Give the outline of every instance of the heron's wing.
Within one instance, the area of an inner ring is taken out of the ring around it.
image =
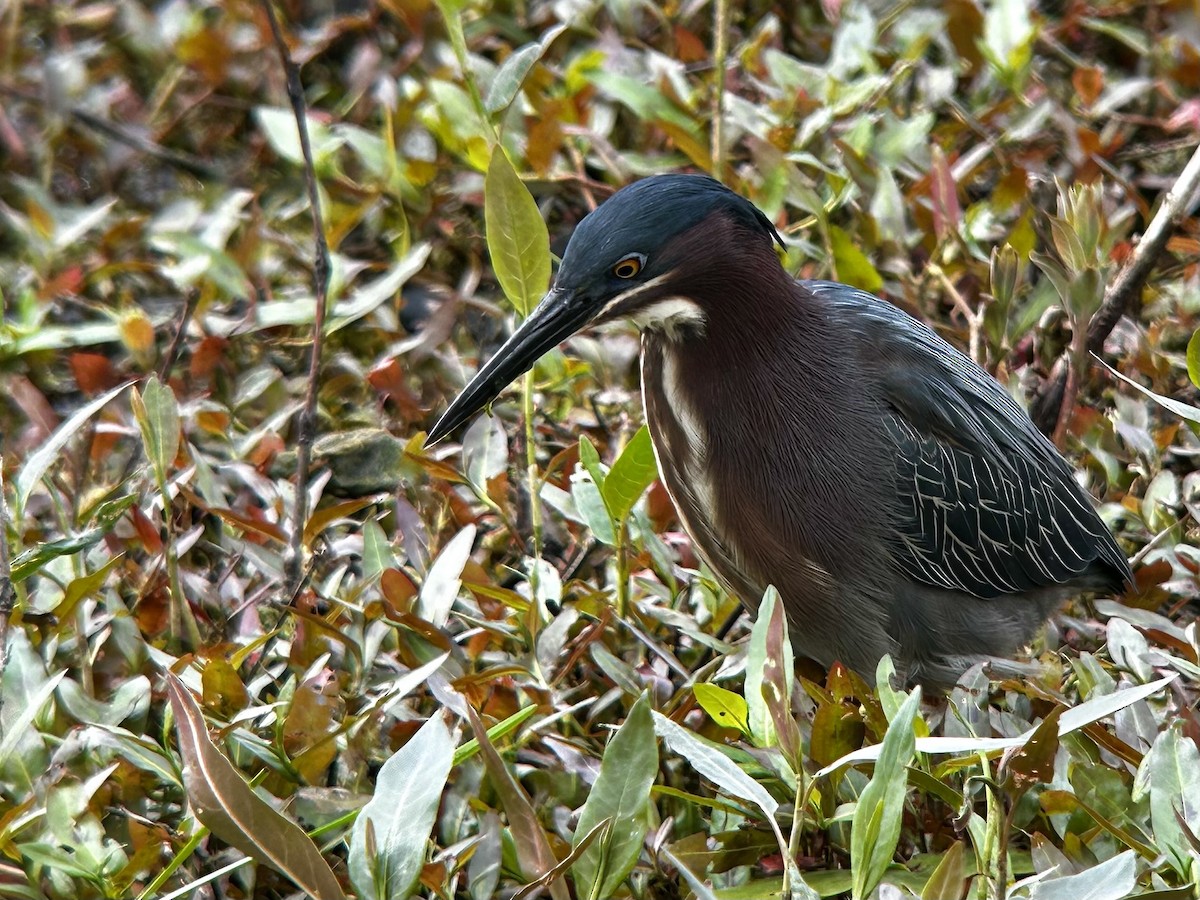
[[[874,379],[886,404],[885,424],[896,448],[897,529],[896,561],[907,576],[923,584],[991,597],[1074,581],[1101,561],[1116,583],[1128,576],[1128,564],[1068,465],[1004,389],[992,377],[933,332],[884,301],[864,293],[817,282],[804,285],[852,321],[864,347],[864,369]]]

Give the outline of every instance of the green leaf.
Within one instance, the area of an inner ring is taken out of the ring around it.
[[[351,881],[363,900],[402,900],[412,895],[425,861],[429,837],[436,819],[443,789],[450,772],[454,753],[453,741],[442,714],[430,718],[410,740],[384,763],[377,778],[374,796],[362,809],[351,832],[348,863]],[[367,828],[372,828],[374,839],[373,853],[368,852]]]
[[[1173,399],[1159,394],[1145,387],[1114,369],[1103,360],[1093,354],[1096,359],[1116,377],[1125,382],[1151,399],[1161,406],[1182,418],[1200,424],[1200,408]]]
[[[470,556],[477,528],[473,524],[467,526],[446,544],[432,564],[421,587],[416,606],[417,613],[423,619],[439,628],[445,626],[449,618],[449,614],[461,588],[461,574]]]
[[[487,730],[488,740],[493,742],[505,736],[519,728],[522,724],[539,711],[537,705],[530,705],[519,710]],[[473,738],[461,744],[455,751],[453,762],[456,766],[477,754],[480,750],[479,742]]]
[[[698,702],[708,715],[719,725],[738,729],[747,736],[750,732],[747,703],[743,697],[733,692],[705,682],[699,682],[692,687]]]
[[[869,292],[877,292],[883,285],[883,279],[868,258],[857,246],[849,234],[839,227],[831,225],[829,229],[829,236],[834,256],[834,260],[838,279],[845,283]]]
[[[1200,387],[1200,329],[1197,329],[1193,334],[1188,343],[1186,352],[1187,366],[1189,377],[1195,387]]]
[[[594,483],[603,491],[605,478],[598,453],[594,445],[586,435],[581,435],[579,445],[580,463],[591,477]]]
[[[602,494],[612,518],[619,523],[625,520],[637,501],[654,480],[657,474],[657,466],[648,429],[644,424],[626,445],[614,463],[603,483]]]
[[[71,537],[40,544],[20,554],[12,561],[11,578],[14,583],[20,583],[39,571],[51,560],[64,556],[76,554],[100,542],[111,531],[111,527],[93,528]]]
[[[490,85],[484,101],[485,108],[489,114],[494,114],[508,107],[515,98],[528,74],[556,38],[567,28],[567,24],[560,24],[550,29],[536,42],[527,44],[516,50],[501,64]]]
[[[363,572],[364,580],[371,581],[380,576],[383,571],[397,566],[397,562],[387,537],[380,525],[374,519],[370,519],[363,525]]]
[[[907,767],[915,755],[915,738],[913,724],[919,708],[920,688],[912,692],[888,727],[871,781],[863,791],[855,809],[851,833],[851,866],[854,878],[852,894],[855,900],[866,900],[880,883],[892,860],[900,837],[904,803],[907,787]]]
[[[760,747],[770,747],[778,744],[773,717],[763,691],[768,662],[768,633],[770,618],[779,593],[770,586],[764,594],[753,625],[747,656],[744,690],[749,712],[750,733],[755,744]]]
[[[617,546],[616,528],[610,508],[605,498],[605,486],[607,477],[603,470],[596,449],[586,435],[581,435],[579,447],[581,472],[577,471],[572,478],[572,493],[577,509],[594,536],[607,546]]]
[[[988,5],[984,20],[984,36],[979,49],[1001,73],[1017,73],[1028,63],[1032,42],[1037,33],[1032,21],[1029,0],[993,0]]]
[[[497,146],[493,151],[485,180],[485,222],[488,247],[494,271],[506,296],[522,316],[527,316],[548,289],[551,267],[548,230],[533,198],[509,161],[502,147]]]
[[[488,481],[506,470],[508,463],[508,449],[507,436],[501,421],[494,415],[477,416],[465,433],[462,443],[462,453],[464,474],[479,489],[486,490]]]
[[[15,498],[13,516],[14,521],[19,523],[23,517],[25,505],[34,488],[38,485],[51,464],[58,458],[63,447],[86,421],[129,386],[127,382],[98,397],[76,411],[54,431],[51,435],[25,462],[15,480]]]
[[[684,758],[702,775],[730,795],[757,805],[772,824],[779,804],[766,789],[747,774],[711,743],[694,734],[661,714],[654,713],[655,730],[671,750]]]
[[[537,879],[554,869],[557,863],[546,833],[528,796],[521,785],[511,773],[495,748],[474,709],[467,704],[465,711],[478,744],[489,778],[508,820],[510,834],[521,873],[529,880]],[[569,900],[569,892],[563,880],[556,880],[550,883],[549,890],[553,900]]]
[[[611,820],[611,827],[588,847],[572,867],[579,896],[602,900],[616,892],[638,860],[648,825],[647,813],[650,799],[650,790],[658,771],[658,751],[652,715],[647,696],[643,693],[604,750],[599,774],[581,811],[575,831],[575,845],[605,819]]]
[[[1151,823],[1156,846],[1166,854],[1170,864],[1182,878],[1189,878],[1192,853],[1191,845],[1176,815],[1177,810],[1194,834],[1200,834],[1200,752],[1193,741],[1182,736],[1176,722],[1160,733],[1138,769],[1133,795],[1135,802],[1149,790]]]
[[[171,388],[160,381],[156,375],[152,375],[142,392],[134,391],[132,398],[132,406],[140,427],[147,456],[154,470],[159,484],[165,484],[172,464],[178,452],[180,441],[180,418],[178,404]]]
[[[1137,866],[1135,853],[1130,849],[1112,858],[1076,874],[1057,878],[1050,878],[1033,884],[1028,892],[1029,900],[1122,900],[1134,891],[1137,881]]]
[[[944,854],[922,890],[921,900],[942,900],[947,897],[959,897],[963,896],[967,873],[963,860],[964,854],[964,842],[956,841]]]

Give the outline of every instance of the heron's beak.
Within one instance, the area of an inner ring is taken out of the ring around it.
[[[595,310],[577,290],[555,288],[550,290],[530,315],[466,386],[433,427],[426,438],[427,446],[438,441],[467,421],[492,400],[509,384],[532,367],[538,358],[581,328],[593,317]]]

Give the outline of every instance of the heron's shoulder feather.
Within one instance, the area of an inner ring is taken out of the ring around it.
[[[1069,465],[1004,388],[992,376],[934,332],[893,305],[867,293],[833,282],[800,282],[842,328],[853,331],[862,374],[884,405],[884,425],[896,449],[897,527],[896,560],[908,576],[923,583],[989,597],[1086,580],[1100,570],[1114,586],[1129,578],[1128,564]]]

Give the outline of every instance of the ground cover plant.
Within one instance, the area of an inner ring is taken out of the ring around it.
[[[0,896],[17,898],[338,897],[766,898],[1189,898],[1200,884],[1200,637],[1197,626],[1200,315],[1200,25],[1194,3],[1006,0],[790,3],[406,0],[305,3],[31,0],[0,5],[0,437],[3,525],[0,550]],[[946,699],[879,684],[791,659],[782,610],[769,591],[758,616],[721,630],[738,608],[695,557],[660,485],[638,401],[635,331],[619,325],[573,338],[452,441],[426,448],[422,437],[450,397],[541,295],[574,223],[618,187],[647,173],[708,171],[753,200],[785,234],[788,271],[874,290],[933,326],[1008,384],[1072,461],[1135,566],[1133,591],[1071,604],[1031,651],[1041,676],[999,682],[974,669]]]

